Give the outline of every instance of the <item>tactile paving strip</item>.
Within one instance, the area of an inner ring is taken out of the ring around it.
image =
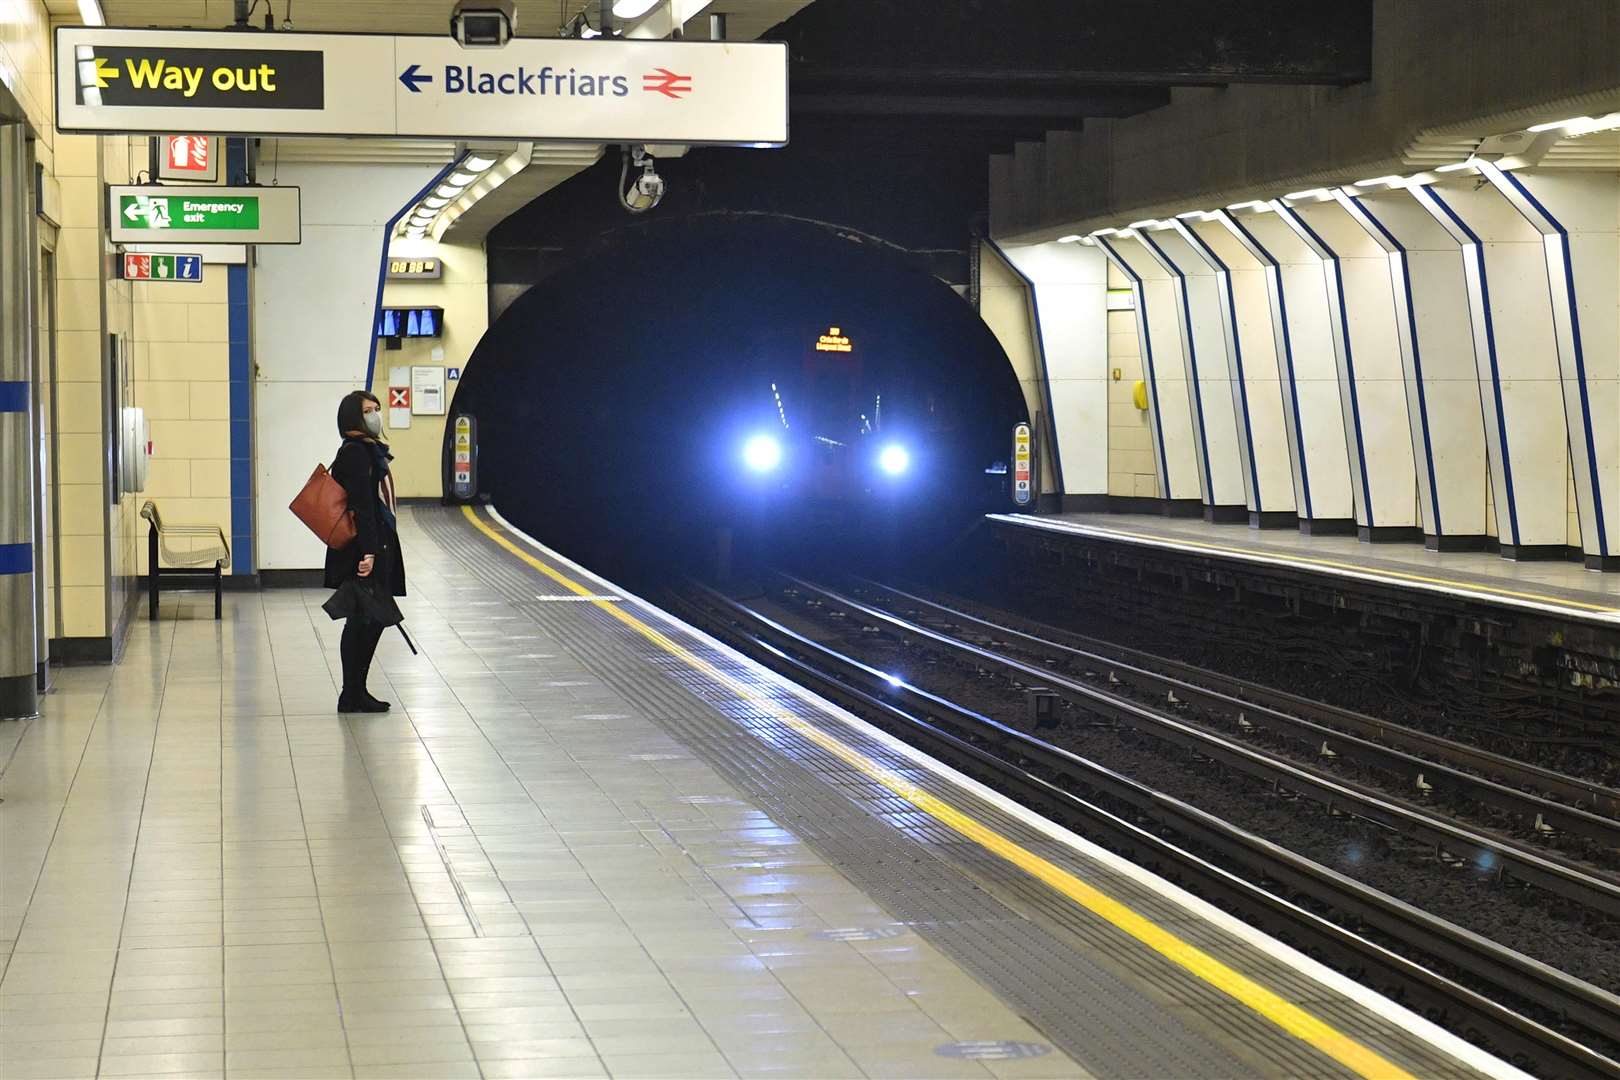
[[[416,508],[416,522],[479,578],[501,591],[551,639],[614,688],[632,707],[664,728],[893,914],[983,982],[1080,1063],[1102,1077],[1346,1076],[1344,1068],[1184,971],[1158,959],[1117,930],[874,783],[767,712],[646,641],[594,605],[543,603],[530,598],[561,588],[475,534],[457,511]],[[1133,880],[1115,874],[849,728],[839,727],[838,739],[1149,916],[1161,919],[1293,1002],[1310,1003],[1313,1011],[1420,1076],[1443,1078],[1476,1075],[1422,1040],[1345,1002],[1332,1001],[1320,985],[1223,933],[1189,934],[1187,913]],[[792,713],[824,723],[801,699],[765,684],[734,661],[688,640],[708,661]]]

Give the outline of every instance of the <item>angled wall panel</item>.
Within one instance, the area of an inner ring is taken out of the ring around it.
[[[1108,486],[1108,373],[1106,305],[1106,261],[1100,252],[1089,246],[1055,243],[1000,247],[1002,254],[1028,284],[1044,368],[1051,440],[1056,452],[1062,494],[1065,498],[1106,497]]]
[[[1096,244],[1130,281],[1135,302],[1159,486],[1159,497],[1168,500],[1203,500],[1198,452],[1180,328],[1179,299],[1171,277],[1135,239],[1123,235],[1099,236]]]
[[[1329,325],[1338,372],[1358,528],[1364,539],[1415,533],[1418,525],[1416,472],[1404,377],[1398,348],[1394,301],[1384,253],[1337,203],[1329,201],[1292,207],[1276,201],[1278,213],[1320,259],[1330,313]]]
[[[1487,162],[1480,171],[1542,237],[1565,408],[1582,548],[1588,568],[1620,571],[1620,174],[1608,171],[1529,170],[1504,173]]]
[[[1207,220],[1178,225],[1215,271],[1227,357],[1231,364],[1231,384],[1236,414],[1240,423],[1251,524],[1297,525],[1296,504],[1287,420],[1269,300],[1267,265],[1263,263],[1220,222]]]
[[[1476,187],[1471,177],[1462,184],[1409,188],[1414,198],[1461,247],[1498,534],[1504,557],[1561,556],[1568,543],[1567,498],[1570,431],[1567,425],[1556,335],[1541,235],[1494,189]]]
[[[1172,227],[1140,232],[1140,242],[1170,277],[1174,289],[1188,385],[1191,392],[1195,433],[1198,439],[1207,514],[1220,519],[1245,520],[1253,507],[1248,497],[1246,424],[1234,406],[1234,388],[1221,285],[1214,265],[1198,246]]]
[[[1425,543],[1435,549],[1479,548],[1488,535],[1488,470],[1478,374],[1475,360],[1462,253],[1459,245],[1404,189],[1374,196],[1336,193],[1341,205],[1385,253],[1395,308],[1398,343],[1405,376]]]
[[[1282,404],[1291,460],[1296,506],[1302,532],[1343,532],[1355,529],[1347,445],[1322,261],[1268,205],[1255,213],[1216,212],[1218,221],[1263,267],[1275,354],[1282,383]]]

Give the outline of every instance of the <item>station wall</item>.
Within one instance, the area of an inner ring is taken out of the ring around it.
[[[488,270],[485,249],[480,245],[453,244],[404,238],[395,240],[390,247],[390,257],[437,257],[443,261],[443,278],[437,281],[388,281],[384,293],[385,307],[441,307],[444,312],[443,335],[437,339],[402,339],[398,351],[378,347],[371,391],[387,405],[390,367],[430,366],[465,371],[466,362],[489,326]],[[413,415],[409,429],[388,428],[387,437],[395,457],[392,468],[399,497],[438,498],[443,494],[441,463],[442,435],[460,382],[446,378],[444,415]]]
[[[432,164],[403,164],[309,162],[278,165],[278,182],[301,187],[303,221],[302,244],[258,247],[252,287],[252,344],[254,364],[255,522],[259,571],[309,570],[323,565],[324,547],[286,509],[317,463],[330,464],[340,441],[335,425],[336,406],[345,393],[366,386],[376,312],[378,275],[387,220],[439,171]],[[378,351],[378,365],[385,365],[386,352]]]

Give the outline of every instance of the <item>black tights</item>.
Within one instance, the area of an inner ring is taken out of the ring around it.
[[[343,679],[343,695],[348,696],[365,695],[367,677],[372,660],[382,634],[385,628],[383,624],[363,617],[355,616],[347,619],[342,632],[340,645]]]

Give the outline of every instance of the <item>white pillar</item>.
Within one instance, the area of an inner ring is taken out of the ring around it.
[[[1620,174],[1611,171],[1557,170],[1504,172],[1488,162],[1480,165],[1481,172],[1542,237],[1567,423],[1572,471],[1585,565],[1590,569],[1620,570]]]
[[[1217,212],[1217,220],[1263,268],[1274,350],[1283,384],[1282,400],[1300,530],[1309,533],[1353,532],[1355,527],[1344,421],[1321,260],[1268,204],[1260,204],[1254,213]]]
[[[1140,244],[1165,273],[1171,283],[1186,380],[1190,394],[1205,517],[1211,520],[1246,521],[1245,488],[1238,427],[1231,403],[1230,367],[1219,312],[1219,298],[1212,269],[1171,227],[1136,230]]]
[[[1404,380],[1396,338],[1394,303],[1384,254],[1334,201],[1327,201],[1293,207],[1276,200],[1276,211],[1321,261],[1332,343],[1338,371],[1358,532],[1363,540],[1418,537],[1416,477]]]
[[[1395,310],[1397,337],[1404,373],[1417,471],[1419,501],[1426,546],[1438,550],[1482,549],[1488,535],[1488,466],[1462,256],[1459,245],[1403,190],[1372,196],[1334,193],[1341,205],[1385,254]]]
[[[1132,283],[1144,369],[1159,486],[1159,497],[1172,503],[1182,501],[1203,502],[1198,451],[1180,333],[1179,303],[1171,278],[1133,236],[1097,236],[1098,246]]]
[[[1024,280],[1030,293],[1038,348],[1044,373],[1044,393],[1049,411],[1046,428],[1058,466],[1059,490],[1068,509],[1103,508],[1108,490],[1108,446],[1107,267],[1103,255],[1093,248],[1074,243],[1054,243],[997,247]]]
[[[1477,189],[1471,178],[1461,185],[1411,187],[1413,196],[1461,247],[1489,462],[1492,494],[1501,553],[1507,558],[1562,557],[1568,542],[1568,484],[1569,444],[1554,325],[1540,235],[1493,189]]]
[[[1214,273],[1218,304],[1216,311],[1230,368],[1230,385],[1238,424],[1250,525],[1298,525],[1286,416],[1269,305],[1266,267],[1219,222],[1178,220],[1177,229]]]

